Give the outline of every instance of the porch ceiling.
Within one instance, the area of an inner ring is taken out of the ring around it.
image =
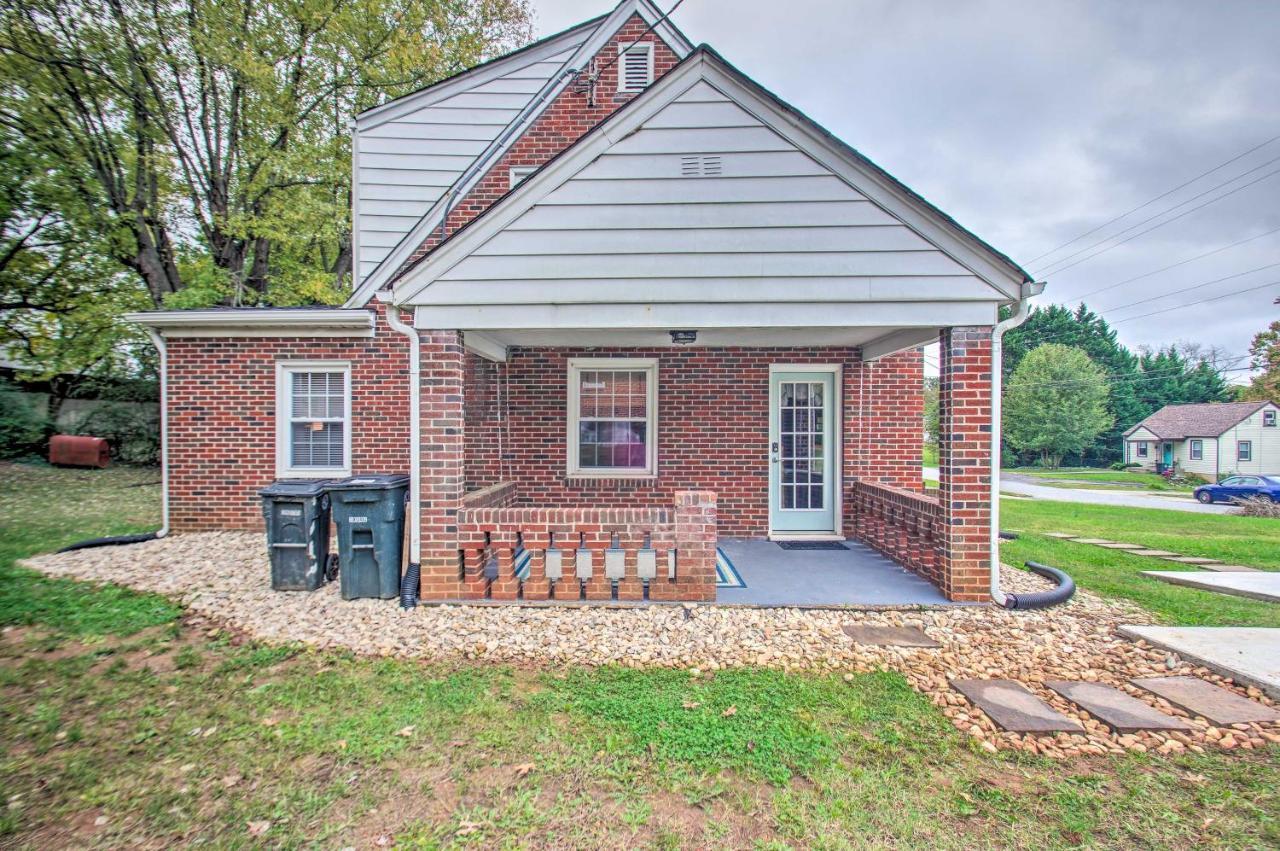
[[[839,347],[862,346],[891,337],[899,330],[892,327],[850,327],[828,328],[796,327],[758,327],[754,328],[715,328],[697,329],[697,338],[691,347]],[[684,330],[684,326],[674,326],[670,329],[608,329],[592,328],[570,329],[473,329],[464,333],[469,340],[481,336],[503,347],[619,347],[652,348],[673,347],[670,330]],[[935,339],[936,329],[915,329],[922,340]]]

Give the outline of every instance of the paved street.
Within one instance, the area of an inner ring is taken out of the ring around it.
[[[1074,489],[1045,486],[1032,477],[1004,473],[1001,477],[1001,492],[1042,499],[1067,502],[1128,507],[1164,509],[1196,513],[1225,514],[1230,512],[1230,507],[1222,504],[1203,505],[1188,497],[1170,496],[1158,493],[1111,491],[1100,489]],[[924,467],[923,478],[936,480],[940,474],[937,467]]]

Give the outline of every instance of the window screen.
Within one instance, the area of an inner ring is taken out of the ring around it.
[[[290,447],[289,467],[298,468],[342,468],[346,466],[344,454],[346,431],[346,375],[342,372],[316,372],[292,371],[288,374],[289,388],[289,423]]]

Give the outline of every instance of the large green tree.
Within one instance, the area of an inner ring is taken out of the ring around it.
[[[337,300],[351,272],[349,119],[360,110],[450,75],[528,37],[527,0],[28,0],[0,5],[0,122],[15,143],[37,152],[53,166],[71,204],[60,212],[76,232],[143,283],[153,303],[293,303]]]
[[[1058,468],[1064,455],[1081,453],[1092,444],[1096,437],[1114,423],[1107,404],[1109,393],[1106,374],[1083,350],[1055,343],[1047,343],[1037,347],[1024,357],[1010,379],[1004,401],[1004,432],[1006,440],[1016,449],[1037,454],[1044,466]]]
[[[1241,399],[1253,401],[1280,401],[1280,319],[1255,335],[1250,346],[1250,365],[1253,369],[1261,371],[1241,393]]]

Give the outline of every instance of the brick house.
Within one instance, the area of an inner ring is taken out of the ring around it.
[[[274,479],[408,470],[411,474],[411,559],[421,565],[421,598],[714,600],[716,537],[860,539],[927,578],[952,600],[987,600],[990,595],[993,332],[1001,306],[1021,308],[1035,286],[1019,267],[705,46],[695,47],[647,0],[624,0],[612,12],[357,116],[353,126],[355,286],[342,308],[226,309],[135,314],[163,351],[167,530],[261,528],[257,491]],[[927,496],[921,485],[922,344],[941,342],[941,489]]]

